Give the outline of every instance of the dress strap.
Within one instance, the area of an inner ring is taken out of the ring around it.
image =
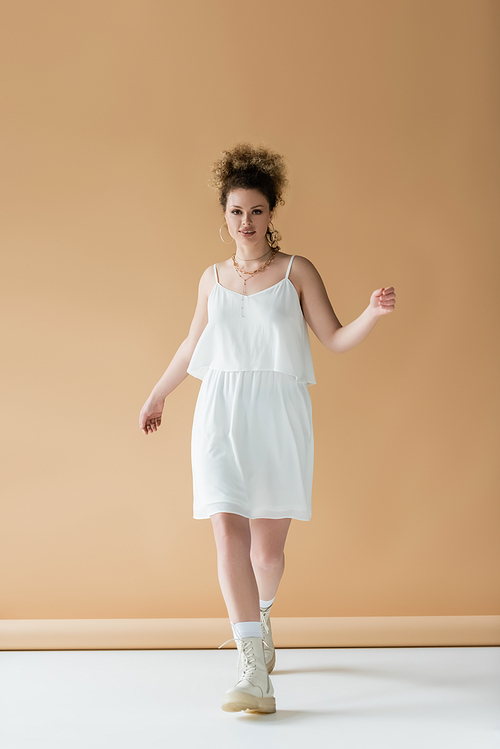
[[[217,273],[216,264],[213,265],[214,271],[214,272],[216,283],[218,283],[218,278]]]
[[[292,263],[293,259],[294,259],[295,255],[292,255],[292,256],[290,259],[287,270],[285,278],[288,278]]]

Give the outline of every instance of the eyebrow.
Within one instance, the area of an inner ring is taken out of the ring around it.
[[[254,206],[250,209],[253,210],[255,208],[261,207],[265,207],[261,204]],[[232,207],[235,208],[241,208],[240,206],[233,204]]]

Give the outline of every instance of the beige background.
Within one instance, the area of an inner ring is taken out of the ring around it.
[[[2,483],[0,538],[0,616],[5,619],[224,617],[211,522],[193,520],[189,432],[200,381],[189,376],[167,400],[161,431],[146,437],[138,428],[139,410],[188,331],[195,306],[198,280],[206,266],[230,256],[217,235],[222,220],[216,194],[207,187],[210,163],[239,140],[262,143],[286,155],[291,187],[275,219],[285,252],[308,256],[320,271],[339,320],[347,325],[365,309],[373,289],[394,284],[398,297],[397,311],[381,320],[366,340],[345,355],[333,355],[310,333],[317,384],[310,387],[316,435],[312,522],[293,521],[286,550],[286,570],[274,608],[277,617],[463,616],[500,614],[498,429],[499,49],[500,5],[492,0],[317,0],[307,4],[282,0],[241,5],[227,0],[30,2],[4,1],[0,37],[2,132],[1,231]]]

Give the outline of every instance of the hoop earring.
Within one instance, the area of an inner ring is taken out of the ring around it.
[[[222,236],[222,229],[225,225],[227,229],[227,223],[223,223],[220,228],[219,230],[220,236],[221,239],[224,244],[231,244],[234,240],[235,239],[231,238],[231,241],[226,243]]]

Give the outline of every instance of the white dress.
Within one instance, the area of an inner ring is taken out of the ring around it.
[[[201,335],[187,369],[188,373],[202,380],[194,412],[191,447],[193,482],[193,518],[203,520],[218,512],[234,513],[249,518],[292,518],[306,521],[311,519],[311,507],[314,449],[312,407],[308,386],[316,383],[307,326],[296,289],[288,277],[294,256],[291,256],[284,279],[268,288],[250,295],[243,295],[220,286],[214,264],[215,284],[208,298],[208,323]]]

